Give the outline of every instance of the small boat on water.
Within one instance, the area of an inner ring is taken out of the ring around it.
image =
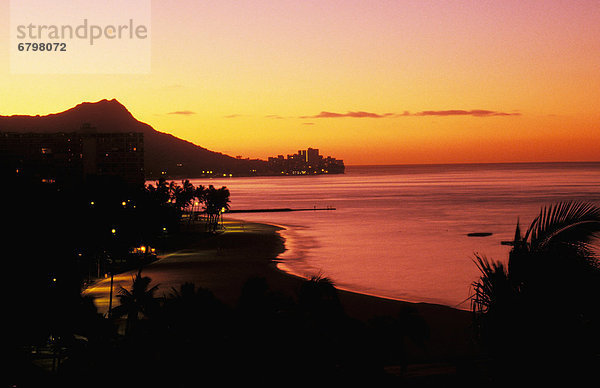
[[[493,233],[487,232],[474,232],[472,233],[468,233],[467,236],[472,237],[485,237],[493,235]]]

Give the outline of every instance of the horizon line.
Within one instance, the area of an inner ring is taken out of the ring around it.
[[[396,163],[374,164],[345,164],[346,167],[380,167],[405,166],[430,166],[453,165],[489,165],[512,164],[564,164],[587,163],[600,163],[600,160],[587,160],[585,161],[520,161],[498,162],[459,162],[437,163]]]

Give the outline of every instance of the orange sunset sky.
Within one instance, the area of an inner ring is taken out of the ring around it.
[[[347,164],[381,164],[546,161],[600,161],[600,1],[365,1],[343,0],[296,1],[281,0],[263,1],[162,1],[152,1],[152,23],[150,27],[152,58],[150,74],[10,74],[8,54],[0,56],[0,115],[57,113],[82,102],[117,98],[138,120],[204,147],[231,155],[264,159],[272,155],[292,153],[303,147],[321,148],[322,153],[344,159]],[[10,30],[0,28],[0,51],[8,53]],[[0,24],[9,25],[9,1],[1,1]]]

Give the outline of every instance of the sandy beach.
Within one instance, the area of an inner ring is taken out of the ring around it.
[[[265,279],[270,289],[293,297],[298,291],[303,279],[277,269],[277,256],[285,250],[285,242],[278,232],[282,228],[272,225],[236,220],[225,220],[225,232],[209,236],[200,234],[192,228],[188,231],[183,231],[176,241],[159,253],[159,259],[143,268],[143,275],[152,278],[152,284],[159,284],[157,295],[168,295],[183,282],[193,282],[196,286],[209,289],[222,301],[232,306],[236,304],[246,281],[253,277],[261,277]],[[348,316],[365,322],[377,317],[396,317],[403,309],[410,308],[423,318],[429,328],[429,337],[423,348],[407,344],[408,360],[414,365],[420,364],[435,365],[448,365],[452,368],[462,360],[469,359],[477,352],[472,340],[471,313],[440,305],[406,302],[381,298],[340,290],[339,295],[344,310]],[[103,279],[87,289],[84,294],[93,295],[100,312],[107,312],[110,286],[110,279]],[[118,301],[114,296],[120,285],[128,289],[136,270],[114,276],[113,307]]]

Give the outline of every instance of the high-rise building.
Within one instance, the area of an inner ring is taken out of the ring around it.
[[[305,163],[307,160],[307,151],[305,150],[299,150],[298,153],[299,159],[304,161]]]
[[[319,154],[319,149],[308,148],[306,152],[307,157],[306,162],[310,165],[318,164],[320,155]]]
[[[0,133],[0,159],[3,165],[3,170],[10,170],[14,173],[26,175],[47,182],[57,182],[72,183],[94,176],[109,176],[118,177],[126,183],[139,185],[145,183],[143,133],[97,133],[92,127],[84,126],[81,131],[68,133]]]

